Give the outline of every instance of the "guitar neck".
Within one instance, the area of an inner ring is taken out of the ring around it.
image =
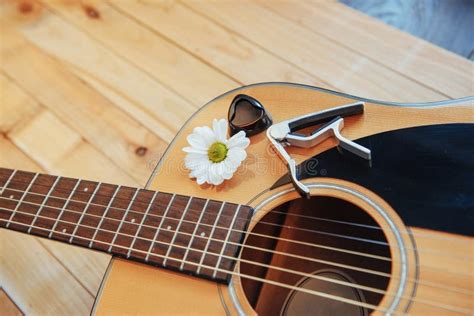
[[[252,212],[250,207],[236,204],[110,184],[0,168],[0,227],[64,242],[105,252],[128,259],[175,270],[225,283],[229,280]]]

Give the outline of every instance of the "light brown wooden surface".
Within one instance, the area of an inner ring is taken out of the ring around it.
[[[166,146],[188,117],[201,105],[216,96],[240,85],[266,81],[289,81],[321,86],[366,97],[397,101],[432,101],[474,94],[474,63],[393,29],[339,4],[327,1],[307,2],[294,6],[284,2],[212,2],[94,1],[81,3],[77,1],[1,1],[0,65],[0,166],[18,168],[131,185],[143,186]],[[1,230],[1,286],[22,311],[28,314],[88,314],[109,260],[109,256]]]

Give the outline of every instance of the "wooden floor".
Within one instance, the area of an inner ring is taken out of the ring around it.
[[[158,4],[147,1],[97,1],[86,4],[70,1],[1,1],[0,124],[0,166],[30,170],[137,186],[144,186],[160,156],[185,120],[202,105],[217,95],[242,85],[266,81],[288,81],[320,86],[366,97],[394,101],[430,101],[474,95],[474,64],[468,60],[385,25],[340,4],[328,1],[310,2],[259,1],[183,2],[166,1]],[[110,259],[107,255],[1,230],[0,314],[57,315],[88,315]]]

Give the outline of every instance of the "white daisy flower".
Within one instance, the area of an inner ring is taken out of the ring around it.
[[[188,136],[187,140],[190,146],[182,149],[187,153],[185,160],[185,165],[190,171],[189,178],[195,178],[198,184],[208,183],[214,185],[219,185],[225,180],[230,179],[247,155],[245,149],[251,141],[245,136],[245,132],[241,131],[227,140],[227,133],[228,123],[226,119],[213,119],[213,128],[206,126],[194,128],[193,133]]]

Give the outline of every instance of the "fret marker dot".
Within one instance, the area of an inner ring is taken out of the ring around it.
[[[14,195],[10,195],[9,198],[12,199],[14,198]]]
[[[67,230],[64,228],[63,230],[62,228],[62,233],[66,233]]]
[[[135,223],[135,218],[132,218],[131,221],[131,223]]]
[[[202,237],[205,237],[205,232],[203,232],[199,235]]]
[[[172,227],[171,226],[167,226],[167,230],[171,230]]]
[[[88,188],[86,186],[84,189],[84,192],[87,192],[88,190]]]

